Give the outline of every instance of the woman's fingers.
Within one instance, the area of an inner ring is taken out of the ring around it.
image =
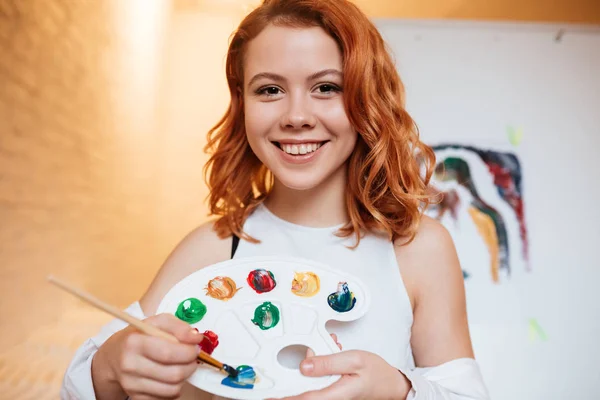
[[[330,335],[340,350],[342,350],[342,344],[338,342],[338,338],[336,334],[332,333]],[[309,348],[307,348],[306,353],[306,358],[312,357],[316,355],[315,354],[313,350]]]
[[[196,361],[198,350],[198,345],[192,344],[172,343],[160,338],[143,335],[141,342],[141,354],[146,357],[160,364],[188,364]]]
[[[342,344],[338,342],[338,338],[336,334],[332,333],[333,334],[330,334],[332,338],[335,342],[340,350],[342,350]]]
[[[306,353],[306,358],[313,357],[315,355],[314,351],[310,348],[307,348]]]
[[[183,382],[193,374],[197,368],[196,362],[185,364],[176,364],[166,365],[158,363],[150,359],[139,356],[134,358],[126,364],[123,365],[123,371],[128,374],[161,382],[168,384],[178,384]]]
[[[144,378],[135,377],[130,379],[126,378],[121,383],[125,392],[129,394],[132,399],[146,398],[159,399],[177,399],[181,394],[182,384],[168,384],[166,383]]]
[[[187,323],[170,314],[162,313],[148,318],[144,321],[160,329],[173,335],[179,342],[191,344],[197,344],[201,342],[203,338],[203,336],[197,329],[192,327]]]

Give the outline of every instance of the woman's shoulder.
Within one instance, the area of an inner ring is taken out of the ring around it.
[[[399,238],[394,243],[395,255],[406,287],[414,307],[415,300],[423,291],[433,289],[435,282],[441,283],[455,280],[459,274],[462,280],[462,274],[453,240],[447,229],[438,221],[423,214],[414,239],[410,242],[405,238]]]
[[[410,242],[405,238],[399,238],[395,240],[394,245],[396,250],[396,254],[402,255],[405,253],[411,253],[414,255],[425,255],[431,251],[441,251],[448,250],[448,246],[453,244],[452,239],[447,229],[437,220],[426,215],[422,215],[420,219],[414,239]]]
[[[204,267],[229,259],[231,249],[232,237],[220,238],[214,228],[214,221],[208,221],[189,232],[176,246],[168,256],[146,292],[141,298],[140,303],[146,315],[153,315],[162,298],[172,286],[188,275]]]

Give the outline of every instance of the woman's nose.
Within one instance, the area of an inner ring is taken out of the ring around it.
[[[311,109],[310,99],[302,98],[295,99],[291,99],[288,109],[282,117],[281,122],[281,127],[285,129],[305,129],[314,127],[316,123],[316,119]]]

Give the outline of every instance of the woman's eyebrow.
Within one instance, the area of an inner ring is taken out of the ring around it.
[[[338,75],[341,79],[343,76],[342,72],[336,69],[325,69],[320,71],[319,71],[310,75],[306,81],[310,81],[318,79],[323,77],[327,75]]]
[[[285,82],[286,80],[283,76],[273,73],[267,72],[263,72],[257,74],[253,76],[251,80],[249,81],[248,86],[250,86],[256,81],[264,78],[272,80],[279,82]]]
[[[269,79],[278,82],[285,82],[286,78],[278,74],[269,72],[262,72],[253,76],[247,85],[250,86],[257,81],[261,79]],[[326,69],[319,71],[312,74],[307,78],[307,81],[315,80],[323,77],[327,75],[336,75],[342,78],[343,76],[342,72],[336,69]]]

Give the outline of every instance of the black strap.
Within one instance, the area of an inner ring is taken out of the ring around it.
[[[231,258],[233,258],[238,247],[240,239],[237,235],[233,234],[232,235],[232,239],[231,254]]]

